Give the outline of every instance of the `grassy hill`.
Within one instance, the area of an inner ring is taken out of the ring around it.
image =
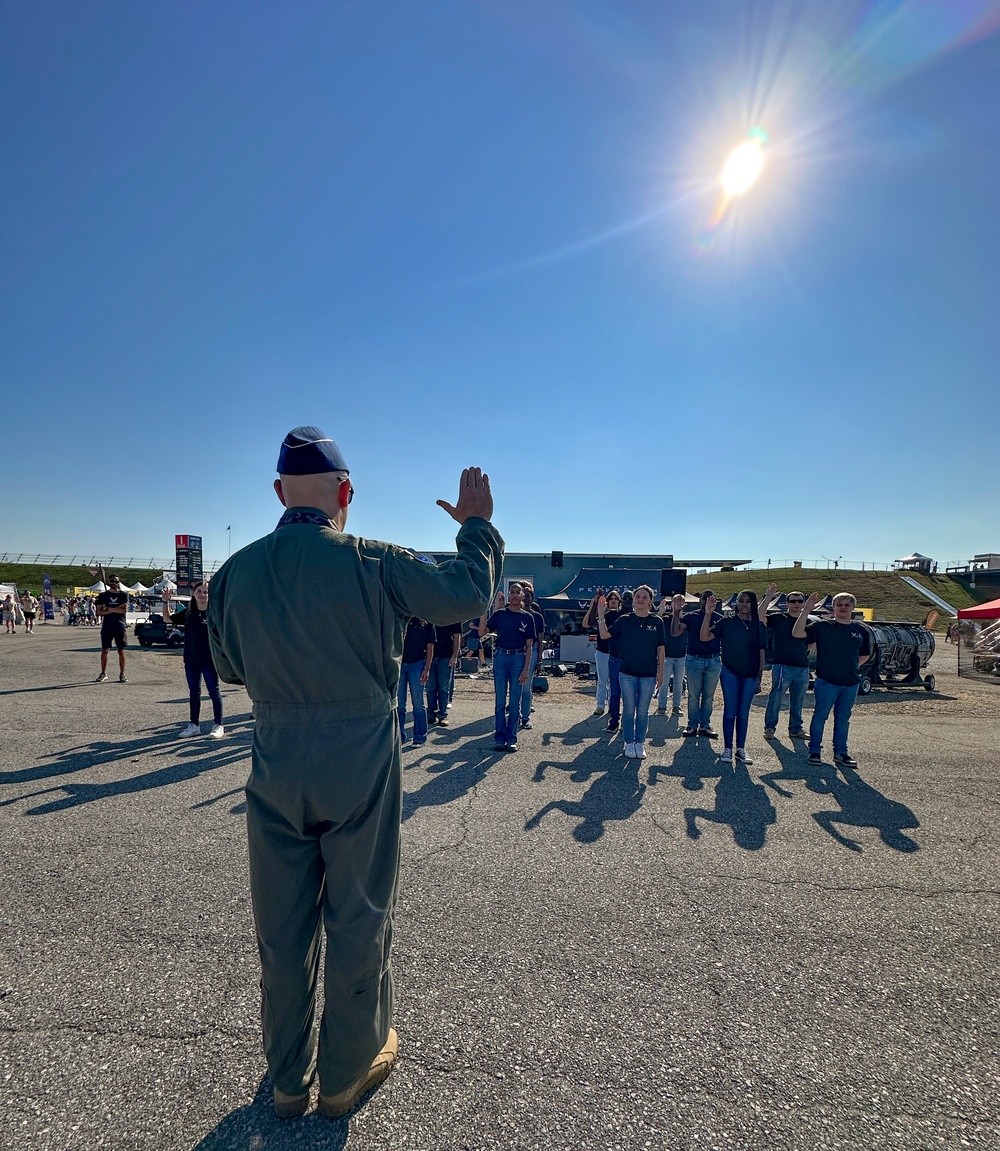
[[[0,582],[15,583],[20,590],[29,589],[37,595],[42,591],[42,577],[45,572],[49,574],[54,595],[65,594],[69,588],[76,586],[85,587],[94,583],[97,578],[87,566],[52,566],[25,564],[0,564]],[[127,586],[133,584],[138,580],[148,587],[161,577],[163,569],[128,569],[117,567],[113,569]]]
[[[795,589],[809,593],[816,591],[824,594],[851,591],[857,598],[859,607],[873,607],[875,619],[921,622],[935,605],[901,580],[896,572],[782,568],[773,568],[688,576],[688,591],[694,594],[710,587],[720,599],[728,599],[732,593],[748,588],[762,595],[772,580],[783,593]],[[946,575],[918,576],[914,579],[958,609],[984,601],[985,597],[978,599],[961,583]],[[941,618],[938,626],[941,631],[947,626],[947,618]]]

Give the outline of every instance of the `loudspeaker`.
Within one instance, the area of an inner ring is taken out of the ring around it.
[[[686,591],[686,582],[687,570],[679,568],[661,569],[660,586],[660,596],[671,596],[679,593],[683,595]]]
[[[564,553],[561,551],[553,551],[551,554],[551,566],[555,568],[562,568],[564,561]]]

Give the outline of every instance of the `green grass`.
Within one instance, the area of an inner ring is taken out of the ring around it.
[[[871,607],[877,620],[922,622],[935,605],[901,580],[897,572],[812,569],[798,568],[773,568],[709,574],[702,576],[688,576],[688,591],[695,594],[710,587],[720,599],[728,599],[733,593],[748,588],[761,596],[773,581],[780,591],[801,590],[807,594],[816,591],[824,595],[847,591],[857,596],[859,607]],[[975,599],[964,585],[948,576],[918,576],[916,580],[958,609],[984,601]],[[937,626],[939,630],[944,630],[948,621],[943,615]]]
[[[47,572],[51,578],[53,595],[65,595],[73,586],[88,587],[98,579],[86,566],[54,566],[0,563],[0,583],[15,583],[20,591],[29,589],[38,596],[42,590],[42,575]],[[117,567],[108,571],[113,571],[121,577],[123,584],[130,585],[139,580],[147,587],[162,577],[162,569],[128,569]]]

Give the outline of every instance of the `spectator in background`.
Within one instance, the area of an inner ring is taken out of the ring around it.
[[[4,599],[2,605],[3,620],[5,625],[5,632],[8,634],[16,634],[16,624],[15,603],[12,595],[8,593]]]
[[[26,590],[21,597],[20,601],[23,614],[25,630],[25,634],[32,634],[37,613],[38,605],[38,600],[33,595],[30,590]]]

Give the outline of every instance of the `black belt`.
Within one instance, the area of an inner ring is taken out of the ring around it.
[[[524,648],[498,648],[497,651],[507,654],[524,654]]]

